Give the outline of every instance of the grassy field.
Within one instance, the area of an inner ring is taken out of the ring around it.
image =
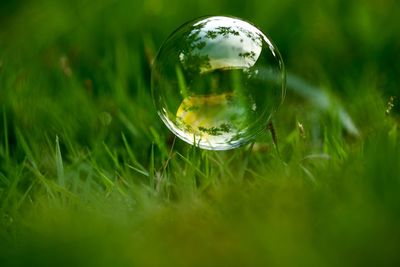
[[[58,0],[0,1],[0,266],[400,266],[400,91],[398,82],[400,70],[400,4],[395,0],[367,1],[295,1],[291,0],[190,2],[180,0],[118,1]],[[173,137],[157,116],[150,93],[150,64],[163,40],[178,26],[190,19],[207,14],[233,15],[252,21],[267,33],[279,47],[288,71],[288,89],[285,102],[274,118],[278,141],[276,148],[267,130],[250,145],[236,150],[221,152],[198,150]]]

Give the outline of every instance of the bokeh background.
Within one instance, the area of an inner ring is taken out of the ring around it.
[[[80,90],[86,90],[96,101],[82,99],[82,101],[103,102],[96,108],[114,109],[127,107],[129,101],[138,101],[142,94],[148,94],[150,77],[150,64],[156,52],[168,35],[184,22],[200,16],[217,14],[238,16],[256,24],[274,40],[280,50],[288,70],[313,85],[327,88],[349,106],[356,95],[364,96],[372,87],[388,102],[389,97],[398,95],[398,82],[399,64],[396,56],[400,49],[400,27],[396,17],[400,9],[396,1],[309,1],[298,2],[294,1],[215,1],[211,2],[197,1],[106,1],[56,1],[23,0],[19,1],[1,1],[0,55],[3,75],[14,76],[14,86],[19,86],[29,79],[35,85],[26,90],[10,90],[10,85],[2,80],[1,101],[4,106],[22,110],[13,114],[25,123],[49,123],[48,109],[54,110],[55,117],[70,117],[63,115],[81,114],[69,119],[90,120],[91,116],[85,116],[85,105],[79,105],[73,94],[80,94]],[[154,118],[149,115],[143,121],[151,122]],[[392,108],[398,112],[399,104]],[[37,122],[29,117],[36,116]],[[42,125],[32,128],[43,129]]]
[[[283,0],[250,1],[116,0],[10,0],[0,2],[0,106],[1,110],[0,181],[0,266],[298,266],[377,265],[398,266],[400,204],[400,146],[398,141],[400,52],[400,2],[393,0],[331,0],[305,1]],[[188,20],[205,15],[228,15],[240,17],[252,22],[270,36],[280,50],[290,77],[301,79],[302,95],[291,89],[275,121],[282,153],[277,156],[269,137],[260,137],[251,154],[245,149],[230,153],[217,154],[191,151],[189,147],[173,137],[158,118],[150,95],[150,65],[158,49],[171,32]],[[357,128],[357,133],[345,131],[349,118]],[[181,154],[171,157],[170,149],[173,143]],[[348,115],[336,118],[338,106]],[[156,182],[164,173],[168,173],[166,182]],[[327,98],[330,102],[328,110],[324,104]]]

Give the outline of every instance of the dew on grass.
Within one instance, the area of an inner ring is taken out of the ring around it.
[[[226,150],[238,147],[251,141],[258,134],[265,129],[272,115],[283,101],[285,94],[285,72],[283,62],[278,50],[268,37],[252,24],[238,18],[218,16],[200,18],[185,24],[179,28],[165,41],[157,55],[152,67],[152,92],[156,108],[159,115],[168,128],[177,136],[188,143],[204,149],[217,150]]]

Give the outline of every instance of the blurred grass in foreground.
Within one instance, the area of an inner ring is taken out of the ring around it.
[[[155,266],[220,266],[299,265],[310,266],[399,265],[398,249],[400,244],[400,169],[398,60],[400,33],[398,20],[399,4],[395,1],[368,1],[361,4],[356,1],[269,1],[261,5],[254,2],[226,1],[197,3],[180,1],[62,1],[27,0],[0,2],[0,266]],[[275,119],[278,134],[280,155],[274,148],[268,133],[259,137],[254,145],[227,152],[200,151],[174,139],[158,118],[152,104],[149,85],[149,65],[157,49],[170,32],[187,20],[204,14],[230,14],[250,20],[270,35],[282,53],[288,70],[318,87],[334,103],[323,110],[317,100],[295,90],[288,91],[287,99]],[[345,131],[336,103],[345,108],[361,133],[356,137]],[[387,113],[389,96],[394,96],[393,107]]]

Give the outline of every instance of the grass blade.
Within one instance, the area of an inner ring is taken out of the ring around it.
[[[55,154],[56,162],[57,176],[58,184],[63,187],[65,186],[65,179],[63,162],[60,148],[59,143],[59,138],[60,137],[56,136],[56,156]]]
[[[4,132],[4,136],[5,154],[5,158],[6,162],[9,162],[10,153],[9,152],[9,144],[8,131],[7,118],[6,114],[5,107],[3,107],[3,118]]]

